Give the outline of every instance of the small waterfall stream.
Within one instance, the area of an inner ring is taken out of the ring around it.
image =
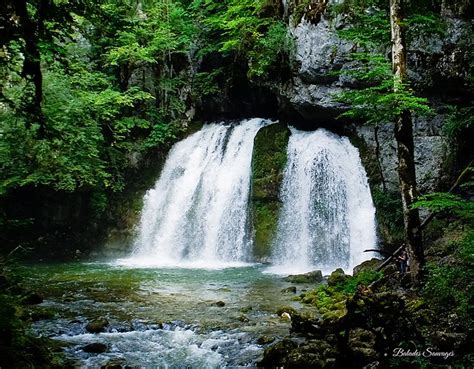
[[[139,264],[154,265],[221,267],[231,263],[252,261],[252,241],[250,232],[248,208],[251,174],[251,163],[254,138],[259,129],[272,122],[262,119],[249,119],[237,125],[211,124],[175,145],[169,154],[164,169],[154,188],[148,191],[144,200],[144,206],[139,227],[139,233],[130,262]]]
[[[294,273],[320,269],[327,273],[337,268],[342,268],[350,272],[353,267],[372,255],[362,252],[376,246],[375,212],[365,171],[361,163],[358,151],[348,140],[321,129],[309,133],[292,129],[287,151],[288,160],[286,166],[280,196],[282,204],[277,231],[273,246],[272,260],[275,265],[268,270],[279,273]]]

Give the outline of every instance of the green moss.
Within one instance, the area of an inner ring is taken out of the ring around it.
[[[254,204],[253,217],[255,234],[254,235],[255,244],[254,249],[254,254],[257,258],[261,258],[270,254],[270,243],[277,226],[277,217],[279,206],[274,202],[255,201]]]
[[[286,162],[286,151],[288,140],[290,133],[288,128],[281,124],[274,124],[263,128],[259,131],[255,139],[255,143],[252,161],[252,203],[253,225],[255,236],[255,240],[254,255],[258,258],[262,258],[270,254],[270,247],[273,236],[276,229],[280,203],[278,197],[284,169]]]
[[[382,277],[382,273],[373,271],[363,271],[355,276],[349,276],[336,282],[332,286],[322,285],[301,295],[301,301],[304,303],[313,305],[317,308],[323,319],[334,320],[346,315],[346,300],[354,295],[359,285],[367,286],[372,282]]]

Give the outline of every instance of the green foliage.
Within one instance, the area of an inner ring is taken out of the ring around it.
[[[414,14],[407,16],[404,23],[406,27],[407,31],[407,35],[409,39],[412,39],[416,36],[425,35],[430,36],[434,35],[443,36],[446,32],[447,26],[443,19],[437,14],[433,12],[428,11],[423,13]]]
[[[472,278],[472,274],[474,266],[474,231],[469,230],[461,241],[455,243],[456,250],[452,257],[454,261],[452,264],[444,265],[432,262],[427,265],[427,276],[425,285],[423,291],[423,295],[427,302],[436,313],[443,315],[456,313],[458,321],[462,323],[466,327],[472,327],[472,323],[474,300],[474,284]]]
[[[74,191],[80,188],[95,188],[119,190],[123,187],[123,172],[131,153],[169,144],[181,129],[179,122],[185,109],[179,90],[188,83],[173,71],[171,58],[175,55],[188,53],[195,28],[180,1],[157,1],[145,2],[143,11],[134,3],[105,0],[96,8],[76,7],[67,1],[55,4],[56,8],[47,13],[47,33],[39,35],[38,43],[42,61],[42,92],[41,115],[43,123],[24,113],[35,91],[22,74],[25,43],[20,32],[2,49],[0,76],[1,81],[0,130],[0,195],[16,187],[42,185],[58,190]],[[159,71],[158,88],[148,92],[143,85],[130,85],[129,80],[134,69],[147,66]],[[59,26],[58,19],[67,24]]]
[[[201,53],[207,53],[218,52],[225,56],[235,55],[245,61],[248,66],[248,78],[263,78],[271,71],[272,67],[279,67],[283,64],[288,63],[288,54],[292,52],[293,44],[288,34],[285,24],[278,19],[278,15],[272,8],[271,3],[266,0],[230,0],[223,2],[217,2],[210,0],[194,0],[191,4],[191,9],[200,15],[199,19],[203,26],[208,45],[203,47]]]
[[[462,139],[466,135],[471,136],[474,130],[474,106],[460,107],[451,105],[447,107],[449,110],[447,119],[443,127],[445,134],[451,139]]]
[[[333,286],[322,285],[301,295],[302,302],[316,306],[320,314],[326,319],[333,319],[339,317],[345,313],[345,303],[348,298],[354,295],[359,285],[366,286],[382,277],[383,273],[379,271],[367,270],[359,273],[355,276],[351,276]]]
[[[339,36],[345,39],[350,40],[359,46],[365,48],[375,48],[379,50],[389,45],[390,41],[390,28],[389,19],[385,11],[375,11],[368,14],[364,13],[360,13],[356,18],[352,27],[338,31]]]
[[[193,90],[195,97],[206,96],[216,94],[219,90],[218,85],[216,79],[222,72],[222,68],[218,68],[211,72],[199,72],[194,75],[193,86]]]
[[[418,198],[418,201],[414,204],[414,208],[426,208],[435,212],[446,211],[458,217],[462,220],[468,223],[472,223],[474,220],[474,201],[463,199],[461,196],[449,193],[431,193]]]
[[[367,87],[359,90],[350,90],[334,96],[335,100],[345,103],[350,104],[351,108],[340,116],[355,119],[361,119],[370,124],[379,124],[388,122],[392,122],[404,112],[409,111],[418,115],[425,115],[431,112],[426,98],[417,97],[407,83],[403,83],[393,77],[389,61],[383,56],[379,54],[363,53],[356,53],[352,55],[359,66],[352,70],[343,72],[359,81]]]
[[[353,26],[337,31],[342,39],[350,40],[365,51],[352,54],[356,66],[351,70],[342,72],[360,83],[363,87],[359,90],[351,90],[334,96],[335,100],[348,104],[351,108],[340,116],[353,119],[360,119],[370,124],[377,124],[394,121],[402,112],[409,111],[418,115],[425,115],[431,112],[427,99],[416,96],[414,92],[407,83],[394,79],[391,66],[391,62],[384,54],[390,43],[390,27],[388,9],[388,2],[374,1],[346,0],[339,4],[333,5],[332,12],[337,13],[342,12],[351,15]],[[405,25],[412,29],[423,27],[431,29],[440,24],[431,13],[415,13],[408,18]]]
[[[292,41],[288,36],[288,32],[286,27],[282,22],[278,22],[271,25],[266,33],[262,37],[257,39],[254,47],[249,53],[249,70],[248,74],[250,78],[258,77],[262,77],[266,75],[272,66],[276,65],[279,59],[293,48]]]
[[[67,75],[58,68],[44,72],[44,82],[43,113],[45,117],[48,136],[38,141],[36,132],[39,126],[34,125],[30,128],[14,109],[4,108],[0,111],[2,139],[0,143],[0,157],[2,161],[2,173],[0,185],[0,193],[4,193],[10,188],[32,185],[47,185],[59,190],[71,191],[81,187],[100,185],[113,188],[120,188],[120,179],[113,180],[102,147],[107,144],[120,146],[130,135],[133,129],[147,128],[150,123],[134,117],[123,117],[128,109],[150,98],[150,95],[135,88],[122,92],[115,90],[102,75],[95,73],[91,76],[85,71],[79,74]],[[103,131],[107,129],[110,136],[110,143],[106,143]],[[16,99],[14,90],[10,95]],[[94,81],[92,85],[88,85],[87,81]]]

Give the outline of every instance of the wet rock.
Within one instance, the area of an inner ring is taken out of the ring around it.
[[[459,351],[459,349],[467,343],[467,335],[464,333],[459,333],[440,331],[435,331],[431,336],[431,340],[434,345],[440,350],[449,352],[450,351]]]
[[[294,308],[290,306],[281,306],[276,310],[276,314],[279,316],[280,316],[284,313],[286,313],[290,315],[295,315],[297,312],[298,311]]]
[[[240,312],[245,314],[246,313],[251,312],[249,311],[253,310],[252,306],[245,306],[247,307],[243,307],[239,310]]]
[[[376,341],[376,337],[374,333],[370,331],[360,328],[354,328],[349,333],[349,338],[348,345],[352,355],[354,359],[358,360],[359,362],[366,363],[373,361],[378,357],[377,353],[374,348]]]
[[[104,332],[109,324],[108,320],[102,317],[88,323],[86,326],[86,330],[91,333],[97,333]]]
[[[349,276],[345,274],[343,270],[340,268],[339,268],[334,271],[331,274],[328,278],[328,280],[327,282],[329,286],[334,286],[338,284],[340,284],[346,281],[349,277]]]
[[[322,273],[319,269],[314,271],[302,274],[292,275],[287,276],[289,277],[284,278],[285,281],[293,283],[318,283],[322,281],[323,279]]]
[[[334,368],[336,361],[337,351],[334,347],[324,340],[310,340],[291,352],[288,357],[285,367],[290,369],[303,368]]]
[[[102,343],[96,342],[87,345],[83,347],[82,348],[83,351],[89,353],[101,353],[106,352],[108,348],[107,345],[106,345]]]
[[[126,366],[126,361],[123,359],[113,359],[108,362],[105,365],[101,366],[101,369],[117,369],[128,368],[128,366]]]
[[[292,324],[291,331],[293,332],[302,333],[306,335],[318,336],[322,336],[325,332],[321,326],[321,322],[313,315],[309,313],[297,313],[292,316]]]
[[[242,314],[238,317],[238,319],[239,321],[245,323],[249,322],[250,320],[246,315]]]
[[[265,345],[271,343],[275,341],[275,337],[263,335],[257,339],[257,343],[260,345]]]
[[[375,258],[371,258],[373,259],[367,260],[365,261],[353,268],[353,274],[354,276],[358,274],[363,271],[374,270],[380,265],[381,261],[382,260]]]
[[[34,305],[41,304],[43,301],[43,297],[39,294],[35,292],[32,292],[30,293],[22,299],[22,304],[25,305]]]
[[[224,307],[226,305],[225,302],[222,301],[218,301],[214,303],[215,306],[220,307]]]
[[[48,308],[37,307],[35,310],[31,311],[30,316],[31,320],[36,322],[37,321],[54,318],[55,314],[52,309]]]
[[[282,293],[289,293],[296,294],[297,290],[295,286],[292,286],[281,290]]]
[[[264,356],[262,360],[258,365],[260,367],[266,367],[270,368],[284,365],[288,356],[290,352],[299,345],[291,339],[284,339],[267,348],[264,352]]]

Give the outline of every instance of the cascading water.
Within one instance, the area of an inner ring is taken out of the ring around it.
[[[269,269],[270,272],[285,273],[304,272],[317,269],[329,272],[339,267],[350,272],[352,267],[371,256],[362,251],[376,247],[375,212],[366,175],[356,148],[351,145],[348,139],[339,137],[322,129],[311,132],[303,132],[292,128],[287,151],[287,162],[280,194],[282,205],[273,249],[272,260],[275,265]]]
[[[139,233],[132,256],[128,263],[160,265],[186,266],[187,262],[194,266],[222,266],[226,263],[245,262],[251,260],[252,243],[249,224],[248,207],[251,173],[251,162],[254,138],[259,129],[270,122],[262,119],[250,119],[242,122],[238,125],[211,124],[175,145],[169,154],[164,169],[154,188],[147,193],[144,199],[144,206],[139,227]]]

